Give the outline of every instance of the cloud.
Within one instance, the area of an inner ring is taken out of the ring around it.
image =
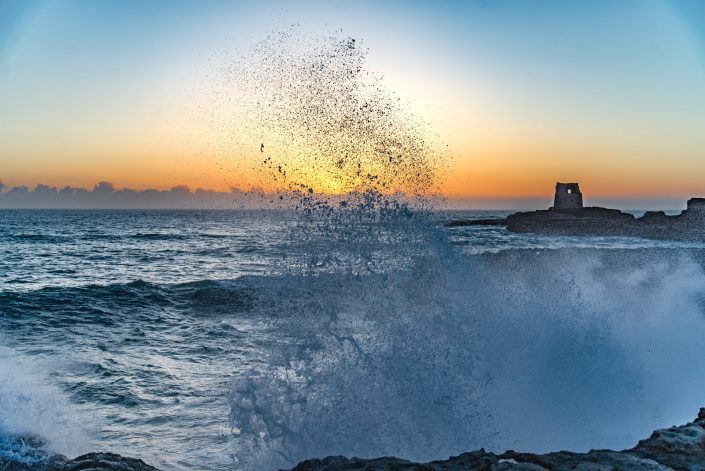
[[[171,187],[170,193],[176,195],[185,195],[190,193],[190,190],[188,186],[184,185],[179,185],[172,188]]]
[[[23,186],[17,186],[12,188],[7,194],[7,196],[11,197],[15,197],[19,195],[24,195],[28,194],[29,190],[30,189],[26,186],[22,185]]]
[[[100,182],[94,186],[94,190],[93,191],[97,193],[111,193],[115,191],[113,183],[105,181]]]
[[[90,190],[68,186],[59,188],[44,184],[38,184],[33,190],[22,184],[9,189],[0,179],[0,208],[19,208],[96,209],[231,209],[265,207],[279,197],[269,195],[260,190],[244,191],[234,186],[228,191],[219,191],[199,188],[193,191],[186,185],[175,186],[169,190],[148,189],[144,190],[124,189],[116,189],[113,183],[106,181],[99,182]]]

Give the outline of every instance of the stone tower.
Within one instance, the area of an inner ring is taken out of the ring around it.
[[[580,191],[578,183],[565,183],[557,182],[556,186],[553,209],[555,210],[572,209],[579,209],[583,208],[582,194]]]

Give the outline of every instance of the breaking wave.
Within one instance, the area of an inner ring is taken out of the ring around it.
[[[101,446],[138,456],[167,469],[278,469],[308,458],[339,454],[365,457],[392,455],[424,461],[478,448],[542,450],[628,447],[655,428],[687,420],[702,403],[705,389],[705,271],[700,249],[559,250],[529,249],[472,255],[430,212],[446,153],[423,119],[416,117],[364,67],[365,50],[351,37],[310,38],[286,31],[272,36],[224,74],[247,98],[226,128],[244,123],[259,172],[274,180],[285,207],[299,210],[257,214],[234,224],[227,212],[197,218],[172,216],[169,231],[152,229],[158,216],[84,215],[69,224],[80,241],[88,220],[110,230],[94,244],[81,244],[74,254],[56,255],[54,246],[44,247],[60,269],[75,268],[81,273],[33,280],[47,268],[44,253],[20,252],[4,266],[28,287],[0,292],[4,343],[22,352],[0,350],[0,458],[34,464],[56,451],[72,456],[86,449],[84,423],[62,391],[42,381],[53,376],[25,357],[63,355],[57,383],[110,425],[99,437]],[[66,222],[47,217],[45,225],[53,230]],[[52,239],[22,242],[34,248]]]
[[[86,449],[85,421],[62,391],[46,383],[53,378],[85,409],[101,411],[110,433],[99,435],[99,446],[137,456],[166,469],[232,469],[230,454],[236,458],[235,469],[278,469],[312,457],[339,454],[368,457],[391,454],[415,460],[431,460],[477,448],[539,450],[629,447],[653,429],[687,420],[702,403],[705,320],[705,264],[702,251],[678,249],[597,250],[593,249],[520,250],[472,255],[450,242],[448,233],[422,214],[401,210],[376,222],[340,215],[309,220],[311,230],[303,230],[303,220],[287,244],[309,248],[309,256],[284,257],[281,273],[175,284],[141,282],[0,293],[5,341],[14,348],[0,354],[0,437],[3,456],[28,463],[47,458],[52,450],[73,456]],[[32,361],[31,357],[58,356],[56,370]],[[52,338],[53,355],[43,347]]]
[[[62,392],[30,372],[39,369],[37,365],[13,351],[2,349],[0,353],[0,465],[3,461],[32,465],[50,460],[55,453],[76,455],[89,449],[89,439],[87,422]]]
[[[272,469],[308,458],[340,454],[365,457],[393,455],[415,460],[431,460],[482,447],[493,449],[513,448],[534,451],[627,447],[654,428],[683,420],[703,402],[705,346],[699,340],[704,333],[705,276],[700,265],[685,255],[670,252],[574,251],[522,252],[465,257],[452,250],[416,257],[408,267],[383,274],[316,274],[264,280],[271,297],[266,307],[256,308],[278,334],[261,365],[236,379],[230,395],[232,429],[238,438],[237,456],[246,468],[263,464]]]
[[[365,67],[365,49],[353,38],[310,38],[294,30],[272,35],[226,72],[228,81],[246,92],[237,120],[249,124],[261,171],[283,188],[303,217],[286,235],[295,256],[284,257],[278,275],[261,278],[268,301],[250,308],[272,331],[260,360],[234,380],[230,396],[230,418],[238,463],[248,469],[288,467],[303,459],[337,454],[366,457],[394,455],[423,462],[476,448],[519,448],[532,451],[628,446],[655,427],[685,419],[701,404],[705,377],[700,359],[705,358],[703,307],[705,279],[700,262],[680,251],[525,250],[472,256],[463,253],[428,213],[448,156],[426,122],[416,116]]]

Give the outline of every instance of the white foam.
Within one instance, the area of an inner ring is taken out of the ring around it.
[[[87,419],[79,414],[78,410],[60,390],[47,382],[40,366],[12,350],[1,348],[0,353],[0,433],[8,435],[22,435],[37,436],[46,442],[47,451],[64,454],[71,457],[87,452],[90,448]]]
[[[705,343],[705,324],[701,304],[705,296],[705,274],[690,258],[653,255],[641,262],[638,252],[563,251],[470,257],[462,255],[438,232],[425,228],[427,234],[411,247],[407,242],[414,231],[400,222],[401,245],[395,246],[387,231],[377,247],[366,237],[364,249],[353,240],[330,232],[328,241],[342,251],[342,238],[354,246],[348,250],[358,258],[374,260],[380,249],[410,256],[410,263],[382,273],[326,269],[324,273],[301,275],[292,273],[269,286],[271,301],[260,313],[279,335],[263,365],[238,378],[231,392],[231,422],[237,430],[238,456],[246,468],[288,466],[302,459],[338,454],[367,457],[393,455],[415,460],[431,460],[482,447],[499,450],[510,448],[539,452],[562,449],[629,448],[655,428],[686,420],[703,404]]]

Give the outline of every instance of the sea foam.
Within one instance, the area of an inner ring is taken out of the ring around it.
[[[89,422],[60,390],[43,380],[43,376],[36,374],[42,367],[14,351],[3,348],[0,352],[0,441],[4,442],[0,449],[0,457],[14,461],[30,464],[45,460],[54,453],[60,453],[73,457],[90,449]]]
[[[338,454],[367,457],[393,455],[420,461],[442,458],[481,447],[497,450],[511,448],[536,452],[629,447],[654,428],[685,420],[702,402],[701,392],[705,386],[703,370],[705,322],[701,303],[705,296],[705,276],[700,265],[681,253],[648,251],[547,251],[465,256],[445,248],[442,255],[427,248],[427,254],[414,257],[410,265],[388,273],[318,273],[262,280],[268,294],[267,305],[254,308],[278,333],[261,364],[235,380],[231,393],[231,422],[238,441],[238,457],[246,467],[265,462],[271,467],[290,465],[305,458]]]
[[[700,263],[682,251],[525,250],[473,256],[462,252],[427,211],[438,203],[428,198],[442,186],[447,151],[425,120],[417,116],[366,67],[365,50],[356,39],[335,35],[312,39],[294,29],[269,36],[225,74],[236,95],[247,92],[231,124],[247,123],[254,161],[272,184],[291,191],[287,196],[303,217],[288,232],[292,254],[283,257],[280,270],[259,280],[266,298],[248,309],[271,330],[260,360],[234,380],[230,395],[230,417],[237,459],[247,469],[293,466],[299,460],[336,454],[365,457],[394,455],[421,462],[477,448],[514,448],[535,451],[629,446],[654,428],[686,420],[703,401],[705,344],[698,340],[705,332],[702,304],[705,279]],[[340,196],[321,195],[319,189],[339,190]]]

